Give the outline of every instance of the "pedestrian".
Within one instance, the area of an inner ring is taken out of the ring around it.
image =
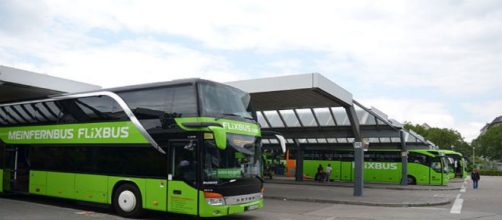
[[[473,189],[478,189],[478,183],[480,179],[480,175],[478,170],[477,169],[473,169],[471,173],[471,178],[473,182]]]
[[[322,182],[324,178],[323,173],[323,167],[320,163],[317,169],[316,175],[315,176],[315,180],[321,182]]]
[[[325,174],[326,176],[325,181],[327,182],[331,181],[330,180],[332,169],[331,164],[328,164],[327,168],[326,166]]]

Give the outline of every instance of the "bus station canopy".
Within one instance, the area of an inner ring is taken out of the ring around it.
[[[361,136],[369,141],[370,145],[397,145],[401,144],[400,131],[403,130],[407,144],[417,146],[428,146],[426,140],[418,134],[403,129],[403,124],[389,118],[384,113],[375,108],[369,109],[353,99],[352,94],[320,74],[319,73],[265,78],[232,82],[226,83],[241,89],[251,94],[251,100],[257,114],[258,120],[263,130],[281,133],[286,139],[288,144],[293,144],[295,140],[301,143],[310,145],[319,144],[335,146],[344,145],[350,146],[354,143],[353,126],[360,127]],[[355,107],[357,125],[352,125],[346,109],[349,105]],[[276,139],[270,139],[264,138],[263,144],[278,144]]]
[[[79,92],[98,89],[101,87],[90,84],[65,79],[44,74],[36,73],[0,65],[0,103],[32,99],[43,98],[52,95],[67,93]]]

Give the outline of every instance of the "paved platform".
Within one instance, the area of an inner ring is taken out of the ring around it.
[[[448,187],[442,186],[407,186],[383,184],[365,184],[364,194],[360,197],[353,196],[353,192],[352,183],[343,183],[337,182],[321,183],[310,181],[297,182],[286,179],[276,178],[273,181],[267,180],[265,187],[265,199],[271,199],[313,202],[358,205],[396,207],[409,207],[432,206],[437,206],[449,204],[454,200],[457,193],[464,183],[462,179],[451,182]]]
[[[365,183],[364,186],[366,188],[383,189],[402,190],[426,190],[431,191],[455,190],[459,190],[464,180],[456,178],[451,180],[447,186],[440,186],[418,185],[403,185],[387,183]],[[331,182],[318,182],[313,180],[295,181],[293,177],[288,177],[274,176],[274,178],[265,180],[266,183],[277,184],[285,184],[306,185],[325,186],[348,187],[353,188],[354,184],[351,182],[341,182],[337,181]]]

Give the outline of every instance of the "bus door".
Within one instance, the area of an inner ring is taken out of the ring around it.
[[[28,192],[29,186],[29,170],[30,166],[29,157],[29,148],[26,146],[19,146],[7,145],[5,151],[5,159],[4,182],[4,186],[3,186],[6,191],[19,192]]]
[[[199,165],[197,162],[197,153],[198,142],[195,140],[182,140],[180,141],[169,141],[168,162],[169,162],[168,175],[168,189],[167,210],[170,212],[197,215],[198,207],[198,201],[199,195],[196,186],[196,175]]]
[[[443,185],[443,175],[447,175],[449,175],[447,173],[445,174],[444,171],[445,167],[441,159],[441,157],[431,157],[430,170],[430,176],[429,181],[431,185]]]

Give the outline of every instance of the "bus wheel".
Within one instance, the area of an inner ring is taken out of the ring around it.
[[[407,179],[407,184],[410,185],[416,185],[416,181],[414,177],[413,176],[409,176],[408,174]]]
[[[116,212],[121,216],[129,218],[135,218],[141,216],[143,211],[141,194],[138,188],[131,184],[123,184],[116,189],[114,193],[113,200],[113,206]]]

